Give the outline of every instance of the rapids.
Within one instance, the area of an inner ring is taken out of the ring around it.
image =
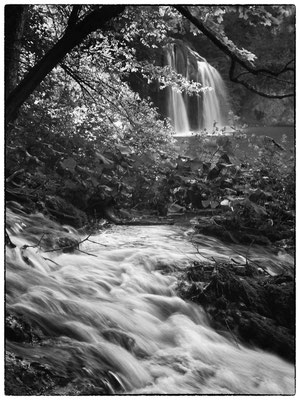
[[[21,248],[24,244],[33,246],[45,239],[49,250],[52,246],[50,238],[57,238],[63,231],[73,235],[77,234],[72,228],[63,227],[48,220],[40,214],[30,215],[20,212],[16,213],[8,210],[6,215],[8,232],[16,248],[6,248],[6,312],[23,314],[31,321],[40,326],[42,331],[48,333],[41,342],[26,344],[7,340],[5,349],[29,361],[39,361],[49,366],[62,376],[69,377],[71,381],[93,381],[108,371],[111,377],[110,393],[143,394],[294,394],[294,366],[273,355],[258,349],[243,346],[222,336],[212,329],[201,307],[185,301],[176,295],[176,271],[186,267],[192,258],[199,257],[189,239],[189,233],[184,228],[173,226],[113,227],[89,238],[80,245],[81,253],[46,252],[47,248],[33,247]],[[215,239],[198,236],[200,253],[217,257],[239,256]],[[258,258],[267,256],[257,248],[254,252]],[[277,258],[272,254],[274,266]]]

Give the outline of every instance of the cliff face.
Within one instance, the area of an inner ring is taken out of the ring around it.
[[[289,98],[283,99],[269,99],[255,95],[250,94],[248,98],[241,104],[240,116],[243,122],[250,126],[262,125],[267,126],[279,126],[294,125],[294,99]]]

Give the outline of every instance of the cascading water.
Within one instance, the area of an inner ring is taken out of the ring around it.
[[[110,393],[147,394],[294,394],[294,367],[276,356],[260,350],[248,348],[220,335],[211,328],[202,308],[178,297],[174,289],[176,282],[176,271],[185,268],[194,256],[195,249],[189,242],[182,228],[161,226],[133,227],[116,227],[91,237],[80,246],[83,253],[46,252],[35,245],[42,240],[50,246],[51,238],[56,238],[71,230],[48,220],[40,214],[30,215],[7,210],[7,225],[11,239],[16,247],[7,249],[6,278],[6,311],[11,315],[20,315],[39,332],[39,338],[30,342],[8,338],[5,350],[17,357],[23,369],[38,366],[44,380],[48,370],[51,377],[50,383],[43,384],[44,394],[51,395],[92,393],[97,394]],[[201,237],[202,253],[207,257],[232,256],[218,240]]]
[[[211,88],[211,90],[207,90],[203,95],[202,104],[202,115],[203,119],[202,126],[200,121],[198,128],[212,129],[215,123],[219,126],[225,126],[226,122],[224,109],[222,108],[222,104],[226,98],[226,89],[223,80],[217,70],[210,65],[205,61],[197,61],[198,70],[197,72],[198,78],[198,82],[201,82],[203,86]],[[199,106],[198,109],[201,110],[200,100],[198,98],[198,102]]]
[[[187,112],[185,104],[185,99],[181,92],[177,91],[175,88],[171,88],[169,91],[168,112],[172,122],[173,122],[174,128],[177,133],[184,133],[190,130]],[[171,51],[167,51],[167,57],[168,65],[177,72],[181,71],[185,65],[185,61],[182,54],[176,56],[173,46]]]
[[[168,46],[166,50],[167,60],[167,64],[176,72],[182,75],[189,80],[200,83],[206,90],[200,95],[191,97],[179,92],[173,88],[169,88],[168,103],[168,115],[173,123],[176,134],[185,134],[194,131],[196,132],[204,129],[211,131],[215,125],[222,127],[226,125],[227,121],[227,96],[225,84],[219,72],[197,53],[178,41]]]

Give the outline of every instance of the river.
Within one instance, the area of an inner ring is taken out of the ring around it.
[[[41,340],[28,344],[7,339],[6,350],[30,362],[41,362],[61,376],[68,378],[70,384],[93,384],[105,374],[109,393],[124,394],[294,394],[294,366],[274,355],[261,350],[244,346],[220,335],[210,327],[205,313],[201,307],[180,298],[176,295],[177,272],[184,268],[196,257],[195,248],[189,241],[190,230],[175,226],[113,227],[88,238],[80,246],[81,252],[70,253],[50,252],[57,237],[63,234],[77,234],[72,228],[59,226],[40,214],[31,215],[7,210],[7,229],[16,248],[6,248],[6,312],[13,314],[19,313],[48,333]],[[198,236],[198,245],[202,254],[225,258],[234,255],[234,248],[230,250],[216,239]],[[44,394],[67,394],[62,387],[55,387]],[[256,257],[267,257],[266,250],[255,249]],[[33,245],[45,243],[43,251],[38,247],[21,248],[24,244]],[[274,265],[281,263],[275,256],[270,255]]]

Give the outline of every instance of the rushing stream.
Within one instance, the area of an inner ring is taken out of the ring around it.
[[[47,364],[62,376],[70,376],[74,382],[93,380],[108,370],[111,378],[108,383],[111,392],[134,394],[294,394],[294,366],[273,355],[261,350],[245,347],[220,335],[211,328],[201,307],[185,301],[176,295],[176,271],[186,267],[195,254],[195,247],[188,241],[188,233],[182,228],[174,226],[113,227],[85,240],[79,247],[83,252],[68,253],[43,251],[36,247],[21,248],[25,245],[43,244],[48,236],[48,249],[52,249],[50,237],[57,237],[62,234],[62,228],[40,215],[31,216],[7,210],[7,226],[12,242],[18,247],[6,250],[6,308],[8,313],[20,313],[49,333],[43,340],[27,344],[7,340],[6,349],[22,358]],[[229,250],[216,239],[198,237],[201,254],[227,257],[234,255],[234,249]],[[255,249],[256,258],[267,256],[263,253]],[[272,255],[274,267],[277,257]]]

